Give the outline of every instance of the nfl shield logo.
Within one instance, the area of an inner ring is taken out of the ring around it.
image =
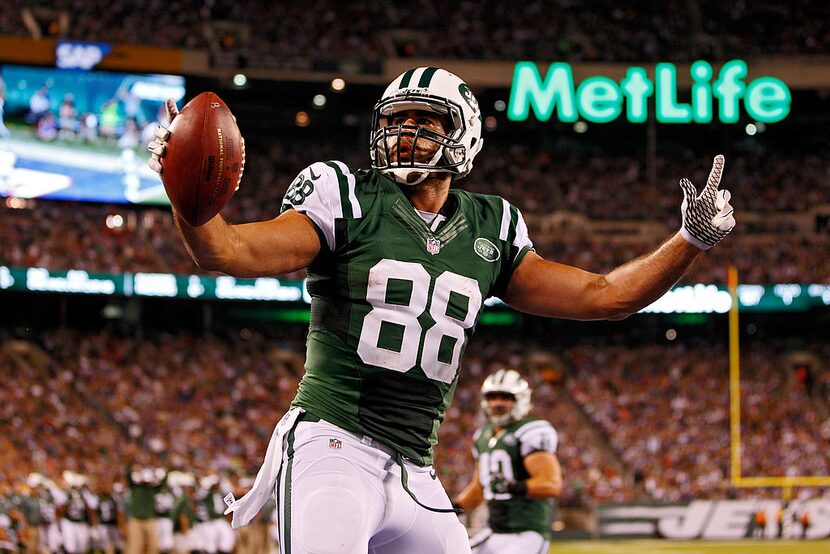
[[[439,253],[440,249],[440,240],[433,237],[427,238],[426,248],[429,253],[433,255]]]
[[[342,447],[342,441],[336,438],[330,438],[329,443],[329,448],[332,449],[341,449]]]

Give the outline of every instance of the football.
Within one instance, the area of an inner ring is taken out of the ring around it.
[[[230,199],[238,188],[244,165],[244,147],[241,135],[234,117],[224,102],[214,92],[205,92],[197,96],[185,105],[174,119],[170,127],[167,150],[162,162],[163,169],[161,177],[168,196],[175,210],[190,226],[200,226],[215,216]]]

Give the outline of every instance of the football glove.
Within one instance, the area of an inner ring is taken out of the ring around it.
[[[527,484],[523,481],[516,482],[507,480],[500,475],[496,475],[491,479],[490,486],[491,491],[495,494],[509,494],[513,496],[525,496],[527,493]]]
[[[146,146],[151,153],[151,157],[148,161],[148,165],[152,170],[161,175],[162,171],[162,166],[160,160],[166,155],[167,141],[170,135],[169,130],[159,125],[154,129],[155,139]],[[179,111],[174,100],[168,99],[166,102],[166,107],[168,119],[168,124],[172,123],[173,119],[178,115]]]
[[[681,235],[689,242],[698,248],[704,250],[710,249],[724,238],[734,227],[736,222],[733,216],[733,208],[729,203],[731,196],[729,190],[718,190],[724,165],[724,159],[723,155],[716,155],[706,185],[699,195],[695,186],[686,178],[680,180],[680,185],[683,191],[684,199],[681,206],[682,220]]]

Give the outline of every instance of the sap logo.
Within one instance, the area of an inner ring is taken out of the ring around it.
[[[56,47],[56,67],[64,69],[77,69],[90,70],[103,60],[103,58],[111,51],[112,45],[105,43],[77,42],[59,41]]]

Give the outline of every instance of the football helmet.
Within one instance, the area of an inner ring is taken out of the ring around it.
[[[481,136],[482,118],[478,103],[469,87],[457,76],[443,69],[432,67],[419,67],[405,72],[391,82],[374,108],[370,141],[370,155],[373,167],[399,183],[409,185],[419,184],[431,173],[448,172],[460,178],[466,176],[472,168],[473,160],[484,144]],[[449,127],[444,134],[415,125],[389,125],[390,115],[407,110],[420,110],[445,115],[449,122]],[[402,135],[413,136],[412,150],[413,154],[408,160],[392,160],[391,152],[393,147],[399,146]],[[414,154],[418,141],[429,141],[439,145],[435,154],[429,161],[415,161]]]
[[[527,381],[516,371],[512,369],[500,369],[486,378],[481,388],[481,408],[489,420],[495,425],[502,427],[508,424],[522,419],[527,416],[531,406],[531,390]],[[493,393],[511,394],[514,398],[514,403],[510,413],[502,415],[496,415],[492,414],[487,402],[487,395]]]

